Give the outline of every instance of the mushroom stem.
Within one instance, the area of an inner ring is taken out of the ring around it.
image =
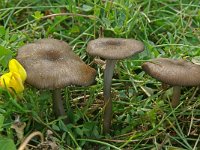
[[[57,117],[61,116],[65,116],[66,114],[64,107],[64,103],[63,102],[61,93],[61,89],[54,89],[52,94],[53,100],[53,110],[56,116]],[[68,123],[69,122],[68,119],[63,120],[66,122],[64,123]]]
[[[111,86],[113,74],[114,68],[116,61],[117,60],[106,60],[106,67],[104,73],[104,87],[103,91],[104,101],[105,108],[104,106],[103,124],[103,133],[109,133],[110,128],[111,124],[112,112],[112,107],[111,90]]]
[[[181,88],[180,86],[173,86],[173,91],[171,104],[173,108],[174,107],[178,106],[179,102],[180,102]]]

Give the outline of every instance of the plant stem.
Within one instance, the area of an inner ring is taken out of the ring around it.
[[[173,86],[173,91],[172,100],[171,104],[173,108],[174,107],[178,106],[179,102],[180,102],[181,88],[180,86]]]
[[[22,150],[26,149],[27,144],[28,144],[33,137],[38,136],[40,137],[41,141],[42,144],[44,141],[44,137],[42,133],[38,131],[35,131],[33,132],[26,138],[25,139],[18,149],[18,150]]]
[[[113,74],[114,68],[116,61],[117,60],[106,60],[106,67],[104,73],[104,87],[103,91],[104,101],[104,106],[105,106],[104,110],[103,121],[103,133],[109,133],[110,128],[111,124],[112,114],[112,107],[111,90],[111,86]]]

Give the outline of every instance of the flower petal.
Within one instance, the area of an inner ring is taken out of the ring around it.
[[[25,70],[21,64],[15,59],[11,59],[9,62],[9,68],[10,72],[15,72],[19,74],[21,78],[22,82],[24,82],[26,80],[27,76],[27,74]]]
[[[16,93],[21,93],[24,89],[23,81],[22,80],[20,74],[19,74],[15,72],[8,72],[10,73],[6,73],[0,77],[1,85],[3,88],[7,88],[8,90],[12,92],[12,89],[14,89]]]

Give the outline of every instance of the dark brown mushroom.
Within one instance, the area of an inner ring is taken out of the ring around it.
[[[176,107],[179,103],[180,95],[180,87],[183,86],[196,86],[200,85],[200,66],[198,65],[193,64],[193,63],[182,60],[175,60],[167,58],[156,58],[158,59],[153,59],[148,62],[145,62],[142,66],[143,70],[148,74],[158,80],[166,84],[174,86],[173,87],[172,103],[172,107]]]
[[[144,46],[142,42],[133,39],[113,38],[101,38],[90,41],[87,46],[87,51],[90,55],[94,56],[98,56],[104,59],[106,59],[106,67],[104,73],[104,87],[103,91],[105,107],[104,111],[103,122],[103,131],[104,133],[108,133],[110,129],[111,124],[112,112],[112,108],[111,89],[111,85],[114,68],[115,64],[117,60],[124,59],[128,57],[130,57],[144,50]]]
[[[62,116],[66,114],[64,109],[63,102],[61,99],[61,88],[71,85],[87,86],[93,83],[95,79],[96,73],[94,69],[87,65],[72,51],[70,47],[66,42],[54,39],[42,39],[33,43],[27,44],[20,48],[18,52],[17,59],[23,66],[27,73],[27,78],[26,82],[35,87],[39,89],[53,89],[53,101],[54,111],[57,117]]]

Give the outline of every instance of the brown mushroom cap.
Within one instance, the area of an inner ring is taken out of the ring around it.
[[[90,55],[95,56],[99,56],[105,59],[123,59],[131,56],[144,50],[144,46],[142,42],[132,39],[114,38],[98,38],[100,39],[96,39],[89,42],[87,46],[87,51]]]
[[[95,69],[92,68],[87,65],[72,51],[70,47],[66,42],[54,39],[42,39],[33,43],[27,44],[20,48],[18,52],[17,59],[24,67],[27,73],[27,78],[26,82],[38,88],[44,88],[51,89],[60,88],[64,87],[68,85],[78,85],[85,86],[89,85],[94,82],[95,77],[96,73]]]
[[[150,60],[152,61],[146,62],[142,65],[142,69],[148,74],[158,80],[167,84],[175,86],[196,86],[200,85],[200,66],[198,65],[193,64],[193,63],[182,60],[176,60],[165,58],[159,58],[155,59]]]

